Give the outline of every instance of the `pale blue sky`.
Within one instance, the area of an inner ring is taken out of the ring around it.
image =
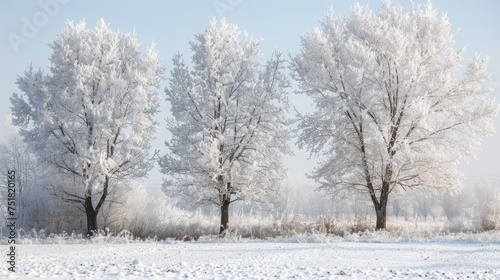
[[[93,27],[98,19],[102,18],[109,23],[112,29],[124,32],[136,31],[140,41],[147,47],[154,40],[157,45],[157,49],[168,71],[172,55],[178,51],[188,57],[192,56],[187,42],[193,38],[193,34],[202,32],[211,17],[225,17],[253,36],[264,39],[261,45],[264,56],[269,57],[274,48],[294,54],[299,50],[301,36],[318,24],[318,19],[326,13],[331,6],[337,14],[348,14],[350,6],[357,1],[375,8],[381,3],[377,0],[325,0],[319,1],[277,0],[273,1],[255,0],[123,1],[88,1],[66,0],[16,1],[0,0],[0,85],[0,138],[4,139],[5,129],[4,120],[10,112],[8,99],[13,92],[19,92],[15,84],[16,76],[21,75],[31,62],[35,68],[47,68],[51,49],[46,45],[54,40],[68,19],[76,22],[85,19],[89,27]],[[491,57],[489,70],[492,74],[492,85],[500,86],[500,1],[492,0],[458,1],[446,0],[434,0],[434,6],[441,12],[447,12],[454,29],[460,30],[456,37],[456,48],[467,46],[466,61],[477,52]],[[482,178],[495,180],[500,183],[500,133],[485,139],[477,159],[461,167],[469,180],[476,181]],[[286,162],[291,173],[300,178],[309,170],[316,160],[306,160],[307,155],[300,150],[295,157],[287,157]],[[156,148],[165,154],[166,148],[162,144],[168,136],[162,122]],[[307,102],[291,92],[291,103],[303,110],[307,109]],[[146,182],[152,186],[161,183],[161,174],[154,170]],[[169,114],[168,104],[162,102],[161,120]],[[160,89],[160,95],[164,97],[163,88],[168,84],[164,80]],[[500,119],[495,120],[495,128],[500,132]],[[407,8],[410,4],[410,0],[400,1]],[[493,93],[498,101],[500,88]],[[415,0],[415,4],[427,2]],[[50,4],[44,7],[43,3]]]

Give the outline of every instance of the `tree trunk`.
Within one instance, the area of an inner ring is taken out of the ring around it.
[[[228,228],[229,216],[229,212],[230,198],[227,196],[229,195],[223,195],[223,201],[221,207],[221,220],[219,236],[223,238]]]
[[[386,229],[387,212],[388,196],[389,198],[390,183],[386,181],[383,181],[382,186],[382,188],[378,205],[375,205],[376,214],[377,218],[376,225],[376,230],[382,230]]]
[[[85,209],[87,220],[87,235],[90,237],[94,236],[97,232],[98,229],[97,218],[101,208],[107,197],[108,193],[109,186],[109,182],[110,178],[106,175],[103,186],[103,191],[100,197],[96,207],[94,208],[92,201],[92,194],[87,192],[87,196],[85,199]]]
[[[87,196],[85,199],[85,209],[87,220],[87,234],[90,238],[91,237],[95,234],[98,229],[97,222],[97,216],[98,212],[94,210],[94,208],[92,204],[92,196]]]
[[[381,204],[377,207],[376,208],[376,218],[377,216],[376,223],[376,230],[382,230],[386,229],[386,221],[387,207]]]

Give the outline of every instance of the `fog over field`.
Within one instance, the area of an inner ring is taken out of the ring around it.
[[[424,277],[434,279],[499,279],[500,209],[499,128],[500,46],[500,3],[489,0],[471,2],[384,0],[314,2],[222,0],[154,3],[84,2],[68,0],[43,0],[32,2],[0,3],[1,100],[0,105],[0,204],[1,221],[0,243],[5,245],[0,278],[21,279],[54,277],[63,279],[156,278],[249,279],[288,278],[313,279],[321,278],[392,279]]]

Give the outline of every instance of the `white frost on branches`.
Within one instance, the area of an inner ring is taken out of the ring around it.
[[[463,71],[462,67],[463,49],[456,52],[450,23],[445,15],[439,17],[437,11],[429,3],[424,6],[414,4],[409,12],[403,12],[401,5],[391,5],[390,1],[383,1],[381,8],[375,12],[364,6],[357,4],[353,6],[351,18],[335,17],[330,13],[321,21],[321,25],[302,38],[302,50],[293,60],[292,68],[294,77],[299,83],[301,91],[313,99],[317,108],[313,113],[301,116],[299,144],[322,159],[319,167],[310,175],[321,183],[321,188],[330,191],[352,188],[368,191],[375,203],[386,203],[387,195],[396,187],[410,188],[425,187],[436,190],[453,189],[460,185],[460,177],[455,167],[459,162],[473,155],[479,144],[480,137],[493,132],[491,119],[497,112],[497,105],[488,96],[491,91],[484,85],[489,76],[486,68],[487,59],[476,55]]]
[[[31,68],[18,78],[17,84],[24,95],[15,94],[11,97],[14,124],[21,127],[21,134],[40,160],[54,166],[59,171],[81,179],[82,189],[77,193],[71,193],[70,198],[74,199],[102,192],[106,181],[112,178],[133,178],[143,176],[152,166],[153,161],[148,160],[150,141],[154,138],[157,124],[153,120],[159,105],[159,95],[155,92],[150,91],[150,87],[157,87],[163,70],[153,44],[143,55],[135,34],[113,32],[104,21],[100,19],[94,29],[87,29],[85,22],[74,24],[70,21],[50,47],[53,51],[50,60],[50,74],[46,75],[41,70],[35,71]]]
[[[214,18],[209,24],[204,33],[195,35],[195,39],[190,43],[193,53],[192,60],[193,70],[188,69],[180,54],[173,56],[174,67],[171,73],[170,84],[166,90],[167,100],[171,103],[173,118],[169,119],[167,127],[172,134],[172,140],[166,143],[171,152],[160,160],[161,171],[171,177],[164,184],[164,190],[175,195],[179,195],[196,204],[213,203],[220,206],[226,201],[242,200],[247,201],[271,201],[278,191],[281,180],[285,174],[280,157],[281,153],[290,153],[286,142],[289,138],[288,121],[285,115],[287,106],[286,89],[290,84],[282,72],[284,61],[278,52],[262,68],[259,42],[246,34],[241,35],[236,26],[222,20],[219,27]]]

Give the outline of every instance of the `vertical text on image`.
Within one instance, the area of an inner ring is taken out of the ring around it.
[[[7,201],[7,225],[8,239],[7,241],[9,246],[7,256],[8,270],[15,273],[16,257],[16,246],[15,248],[16,240],[16,222],[17,218],[16,213],[16,176],[15,171],[9,170],[7,173],[8,190]]]

